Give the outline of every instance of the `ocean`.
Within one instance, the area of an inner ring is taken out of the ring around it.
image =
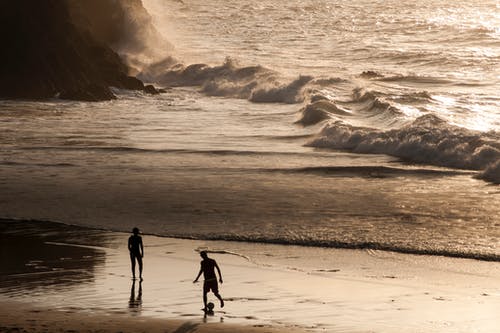
[[[500,261],[500,57],[500,4],[494,0],[476,1],[339,1],[330,0],[252,1],[190,0],[168,1],[143,0],[145,6],[154,19],[156,27],[174,47],[159,52],[176,59],[138,69],[140,79],[167,88],[167,92],[156,96],[114,89],[117,100],[95,103],[54,100],[42,101],[0,101],[0,214],[1,218],[45,220],[126,232],[136,225],[145,233],[163,236],[326,247],[374,249]]]

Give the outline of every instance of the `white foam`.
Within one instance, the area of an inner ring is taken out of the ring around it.
[[[291,82],[281,78],[273,71],[261,66],[240,66],[233,60],[229,58],[220,66],[210,66],[206,64],[193,64],[187,66],[179,63],[173,64],[170,57],[168,60],[151,66],[140,74],[139,78],[169,86],[202,86],[202,91],[208,95],[238,98],[260,103],[299,103],[305,100],[306,85],[314,78],[310,76],[300,76]]]
[[[249,100],[255,102],[278,103],[288,103],[290,104],[303,102],[305,97],[304,92],[304,88],[308,82],[310,82],[313,78],[310,76],[300,76],[295,80],[290,83],[268,87],[258,87],[253,90]]]
[[[469,130],[448,124],[434,115],[423,115],[410,124],[397,129],[384,131],[363,127],[357,127],[338,121],[326,125],[321,132],[310,144],[310,146],[347,150],[359,153],[371,153],[386,154],[398,157],[414,162],[464,169],[485,170],[482,178],[494,181],[499,177],[498,166],[500,159],[500,142],[496,133],[483,133]]]

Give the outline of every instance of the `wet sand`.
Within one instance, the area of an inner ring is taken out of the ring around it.
[[[498,315],[500,307],[500,263],[432,256],[405,255],[390,252],[325,249],[305,247],[175,239],[145,235],[145,266],[143,282],[132,280],[126,242],[129,234],[82,228],[45,222],[0,220],[1,249],[0,286],[0,331],[52,332],[56,331],[77,332],[225,332],[272,332],[276,331],[351,332],[497,332],[500,322]],[[198,252],[203,248],[220,263],[224,279],[221,291],[227,305],[221,309],[213,296],[208,296],[216,305],[214,316],[203,316],[200,284],[191,283],[200,267]]]
[[[105,333],[112,332],[132,333],[143,332],[153,333],[160,332],[188,333],[193,332],[205,333],[216,332],[264,333],[293,332],[302,332],[293,328],[287,327],[286,329],[261,326],[247,326],[218,323],[207,323],[198,321],[169,320],[153,318],[141,318],[122,315],[103,315],[92,313],[85,313],[68,310],[62,311],[31,306],[14,302],[4,302],[0,311],[0,332],[70,332],[74,333],[99,332]]]

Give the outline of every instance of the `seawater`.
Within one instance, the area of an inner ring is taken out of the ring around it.
[[[498,131],[500,127],[499,76],[500,10],[497,1],[456,1],[451,4],[444,1],[290,1],[285,4],[275,1],[212,1],[160,2],[151,0],[145,2],[165,36],[171,36],[173,43],[177,48],[173,55],[188,62],[207,64],[213,66],[171,76],[165,68],[157,67],[142,77],[168,84],[175,78],[181,84],[193,84],[192,73],[196,73],[196,84],[201,84],[206,94],[244,98],[257,102],[304,103],[302,125],[329,119],[330,123],[309,145],[367,153],[382,153],[404,158],[410,161],[457,168],[481,170],[485,179],[500,183],[500,151]],[[227,56],[231,59],[221,66]]]
[[[329,247],[368,248],[500,260],[499,180],[500,174],[500,109],[498,65],[500,54],[500,9],[496,1],[419,1],[287,1],[151,1],[144,1],[158,28],[175,47],[165,55],[177,60],[145,68],[140,77],[157,85],[171,87],[166,93],[156,96],[116,90],[118,100],[98,103],[59,101],[0,101],[0,181],[2,185],[0,215],[7,218],[40,219],[125,231],[138,224],[145,233],[188,238],[233,240]]]

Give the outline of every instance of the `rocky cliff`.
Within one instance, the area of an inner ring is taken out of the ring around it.
[[[135,44],[145,49],[145,45],[140,45],[140,36],[129,33],[126,19],[116,22],[118,12],[125,19],[127,5],[142,6],[141,0],[90,0],[86,1],[68,0],[46,0],[40,1],[24,0],[0,1],[0,39],[3,46],[0,55],[0,98],[15,99],[43,99],[57,96],[63,99],[69,99],[95,101],[115,98],[109,86],[128,89],[145,90],[144,84],[136,78],[128,75],[129,69],[113,48],[127,41],[126,36],[131,35],[130,42],[136,38]]]

